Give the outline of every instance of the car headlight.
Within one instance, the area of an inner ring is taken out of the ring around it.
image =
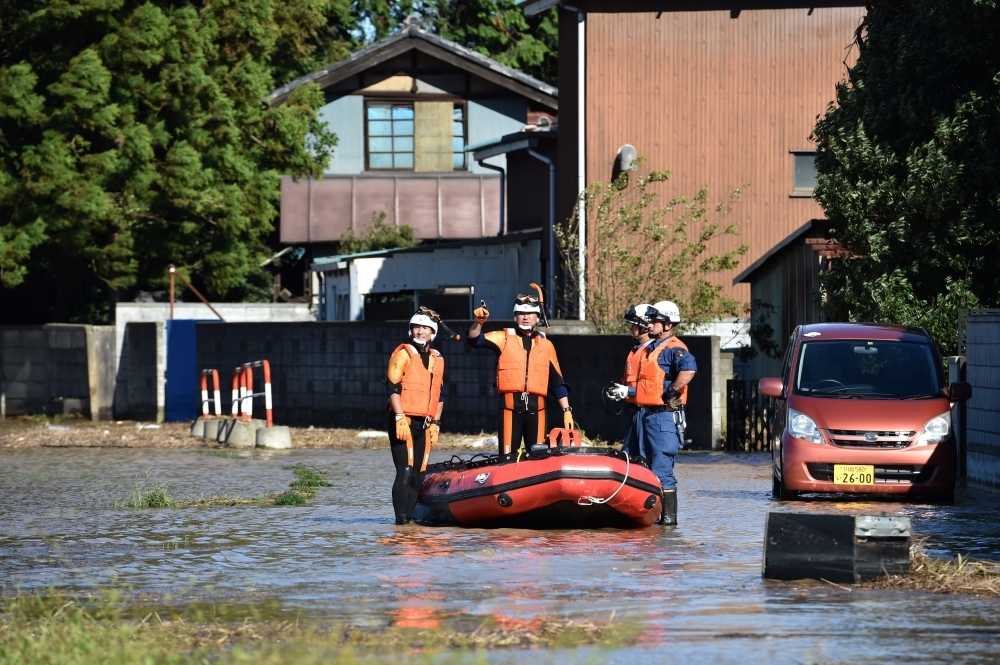
[[[821,433],[815,422],[809,417],[801,413],[789,408],[788,411],[788,432],[794,437],[809,442],[823,444],[823,439]]]
[[[933,418],[926,423],[923,429],[918,436],[915,443],[916,446],[925,446],[939,443],[947,439],[950,434],[951,428],[951,416],[950,412],[946,412],[934,418]]]

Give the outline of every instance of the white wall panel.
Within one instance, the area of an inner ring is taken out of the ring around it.
[[[364,98],[357,95],[347,95],[331,102],[320,108],[317,116],[338,136],[338,144],[334,150],[334,155],[325,173],[334,174],[361,174],[364,170]]]

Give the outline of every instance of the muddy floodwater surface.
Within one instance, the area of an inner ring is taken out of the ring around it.
[[[226,602],[280,615],[367,626],[433,627],[452,621],[559,616],[636,621],[642,631],[633,645],[608,651],[586,648],[548,653],[547,659],[562,662],[771,662],[775,663],[996,662],[1000,657],[1000,599],[841,587],[819,582],[773,583],[760,579],[764,519],[769,510],[907,515],[932,554],[1000,558],[1000,533],[996,519],[997,496],[961,489],[955,506],[859,500],[855,497],[814,498],[780,505],[770,498],[770,458],[766,455],[684,454],[678,458],[679,527],[627,531],[526,531],[394,526],[389,495],[392,467],[387,450],[310,450],[231,457],[214,452],[186,450],[78,449],[35,448],[0,452],[0,571],[5,595],[53,587],[70,593],[122,586],[176,603]],[[175,500],[221,494],[250,496],[282,492],[294,478],[288,467],[299,462],[323,470],[332,485],[300,507],[213,507],[134,510],[112,508],[112,498],[125,496],[139,478],[166,485]],[[524,653],[498,650],[489,654],[491,662],[521,662]],[[451,455],[435,452],[432,462]]]

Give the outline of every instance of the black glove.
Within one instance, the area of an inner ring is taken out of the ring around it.
[[[676,411],[683,406],[681,398],[677,390],[671,385],[664,394],[663,399],[664,402],[668,407],[670,411]]]

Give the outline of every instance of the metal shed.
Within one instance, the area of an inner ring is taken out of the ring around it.
[[[541,279],[541,230],[490,238],[402,249],[394,249],[319,258],[310,267],[318,274],[320,282],[318,321],[406,320],[417,306],[424,305],[434,308],[447,318],[468,320],[481,299],[500,313],[512,304],[517,294],[526,292],[531,282],[539,283]]]

